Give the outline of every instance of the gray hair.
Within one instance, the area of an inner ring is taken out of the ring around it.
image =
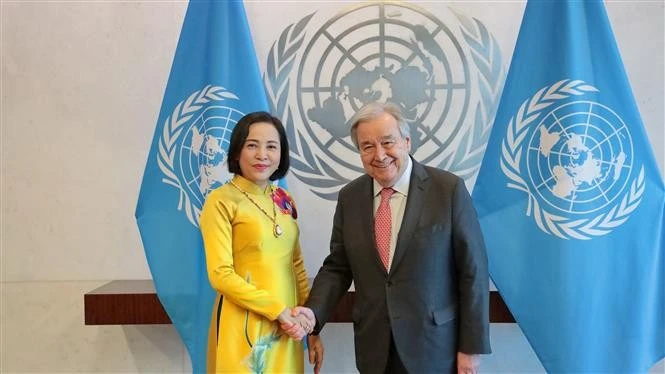
[[[360,123],[373,120],[386,113],[392,116],[396,121],[398,125],[400,134],[404,138],[410,138],[410,129],[408,125],[404,120],[399,107],[395,104],[388,102],[384,103],[378,102],[374,102],[367,104],[358,110],[351,119],[352,124],[350,133],[353,144],[358,148],[359,146],[357,136],[357,128]]]

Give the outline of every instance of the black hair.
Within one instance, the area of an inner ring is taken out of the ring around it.
[[[237,123],[232,132],[230,142],[227,160],[229,172],[234,174],[243,175],[238,161],[239,157],[249,133],[249,129],[252,124],[260,122],[265,122],[273,124],[279,134],[280,148],[281,152],[280,157],[280,162],[278,168],[269,178],[272,181],[283,178],[288,171],[290,165],[289,148],[285,130],[280,120],[266,112],[261,111],[245,114]]]

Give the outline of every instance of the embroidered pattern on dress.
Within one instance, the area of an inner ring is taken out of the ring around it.
[[[252,373],[259,374],[264,373],[266,362],[266,356],[272,345],[278,341],[281,336],[274,331],[267,335],[259,338],[253,346],[249,355],[246,359],[246,363]]]

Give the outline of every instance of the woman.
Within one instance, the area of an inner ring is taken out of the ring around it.
[[[314,324],[301,316],[291,317],[291,308],[305,303],[310,290],[300,247],[295,204],[288,193],[269,182],[286,176],[289,166],[289,151],[285,131],[280,121],[266,112],[255,112],[242,117],[232,132],[227,160],[229,171],[235,175],[231,181],[216,189],[208,195],[200,217],[200,226],[203,236],[209,280],[218,293],[212,320],[208,354],[208,370],[219,372],[243,372],[262,373],[303,372],[303,343],[291,338],[280,329],[280,324],[293,326],[299,323],[302,333],[298,338],[311,331]],[[323,357],[323,348],[319,337],[309,336],[308,340],[310,352],[310,362],[315,364],[315,372],[319,371]]]

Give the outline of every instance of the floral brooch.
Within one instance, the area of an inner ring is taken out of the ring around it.
[[[291,215],[293,219],[297,219],[297,211],[293,199],[281,188],[277,188],[272,195],[272,198],[274,202],[279,208],[282,214],[287,214]]]

